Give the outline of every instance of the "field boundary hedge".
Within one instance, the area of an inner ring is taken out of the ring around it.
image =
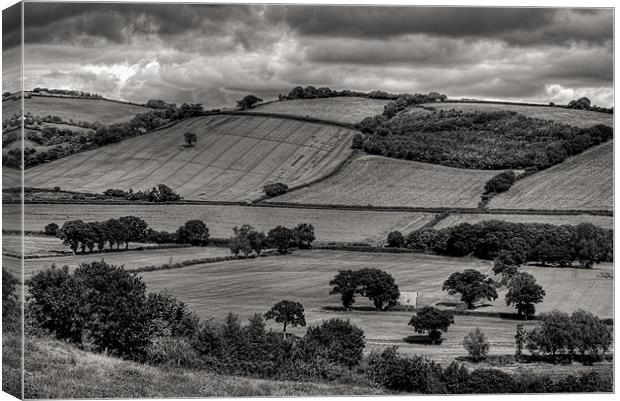
[[[175,263],[171,265],[167,264],[145,266],[139,267],[135,269],[131,269],[131,272],[137,272],[135,273],[165,270],[176,269],[199,264],[208,264],[226,261],[237,260],[252,259],[260,257],[276,256],[280,254],[270,252],[266,252],[259,255],[236,255],[213,257],[197,259],[191,259]]]

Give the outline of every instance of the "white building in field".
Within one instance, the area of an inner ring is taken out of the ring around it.
[[[400,294],[399,300],[399,304],[405,306],[409,306],[415,308],[417,307],[417,299],[420,293],[416,292],[405,292],[401,291]]]

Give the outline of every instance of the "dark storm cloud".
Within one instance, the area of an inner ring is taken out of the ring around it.
[[[532,8],[469,8],[447,7],[408,7],[336,6],[330,7],[291,6],[287,7],[271,7],[268,15],[274,21],[285,22],[303,35],[320,36],[338,36],[372,38],[386,38],[408,34],[423,34],[447,37],[481,37],[491,39],[499,39],[518,44],[563,43],[569,41],[585,41],[602,43],[611,39],[613,22],[613,13],[609,10],[588,10],[584,12],[579,10]],[[563,24],[569,22],[569,27]]]

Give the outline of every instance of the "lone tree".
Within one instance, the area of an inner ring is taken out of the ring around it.
[[[284,194],[288,191],[288,187],[286,184],[277,182],[279,183],[269,183],[265,185],[264,184],[263,190],[267,197],[273,197],[278,196]]]
[[[545,295],[545,292],[541,286],[537,284],[535,279],[531,274],[524,272],[517,272],[512,278],[507,287],[508,289],[505,300],[507,305],[514,305],[517,310],[519,315],[522,315],[526,319],[535,313],[535,308],[534,304],[542,302]]]
[[[187,143],[188,147],[192,147],[197,141],[197,137],[195,133],[187,132],[184,135],[185,142]]]
[[[277,248],[279,253],[284,254],[288,252],[288,248],[291,248],[291,243],[293,239],[293,234],[291,230],[283,226],[278,226],[268,231],[267,242]]]
[[[478,271],[473,269],[468,269],[462,272],[455,272],[444,282],[442,290],[447,291],[450,295],[461,294],[461,300],[466,303],[468,309],[473,309],[475,302],[481,299],[494,300],[498,297],[494,281]]]
[[[189,220],[182,226],[177,230],[177,241],[180,243],[188,243],[195,246],[204,246],[208,244],[209,235],[209,231],[204,222],[200,220]]]
[[[463,346],[467,351],[471,359],[475,362],[485,359],[488,353],[490,346],[488,341],[486,337],[482,331],[477,327],[476,327],[474,331],[470,331],[463,339]]]
[[[428,331],[428,336],[430,339],[432,344],[436,344],[441,338],[442,332],[447,332],[449,326],[454,323],[453,314],[451,311],[443,310],[430,306],[426,306],[418,310],[417,314],[412,317],[409,323],[410,327],[412,325],[417,333],[423,333]]]
[[[241,100],[237,101],[237,104],[240,109],[243,110],[251,108],[256,104],[261,102],[264,100],[254,95],[247,95]]]
[[[305,327],[306,325],[304,309],[301,303],[287,300],[282,300],[274,305],[265,315],[265,320],[273,320],[278,323],[283,324],[283,336],[286,340],[286,330],[287,326],[297,327],[298,326]]]

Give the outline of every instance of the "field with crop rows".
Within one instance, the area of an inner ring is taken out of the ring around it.
[[[205,221],[212,237],[231,237],[233,227],[249,224],[266,231],[278,225],[291,227],[302,222],[313,224],[318,242],[372,242],[383,241],[391,230],[407,231],[419,228],[432,219],[434,215],[429,213],[344,210],[330,210],[262,207],[212,205],[178,205],[136,204],[132,205],[54,204],[25,204],[25,231],[42,231],[45,225],[54,222],[61,226],[65,221],[79,219],[86,221],[99,221],[131,215],[144,219],[150,227],[159,230],[174,231],[187,220],[198,219]],[[3,228],[9,230],[19,230],[19,220],[16,214],[19,205],[6,204],[3,208]]]
[[[449,330],[441,347],[407,344],[403,339],[416,333],[406,324],[413,313],[404,311],[378,312],[363,309],[347,312],[329,309],[340,305],[338,295],[329,295],[329,282],[340,269],[379,268],[393,275],[401,291],[417,291],[421,293],[418,299],[420,305],[457,300],[441,290],[442,283],[453,272],[473,268],[491,275],[492,262],[469,258],[454,258],[416,254],[381,254],[314,250],[316,251],[297,251],[290,255],[192,266],[177,270],[141,273],[150,290],[169,290],[204,317],[212,316],[222,318],[230,311],[237,312],[244,321],[255,313],[264,313],[276,302],[282,299],[295,299],[304,305],[308,325],[333,317],[347,318],[364,330],[369,347],[383,348],[390,345],[398,345],[402,351],[430,354],[436,359],[449,359],[465,354],[462,345],[464,334],[476,327],[481,327],[493,343],[491,353],[513,353],[515,327],[520,321],[471,316],[455,316],[456,323]],[[609,265],[601,269],[591,270],[527,268],[547,290],[547,298],[536,310],[545,311],[555,307],[569,312],[578,307],[597,313],[601,316],[609,316],[612,308],[613,279],[606,278],[611,272]],[[505,310],[503,292],[495,303],[497,309]],[[371,306],[367,299],[359,298],[353,306]],[[301,334],[301,328],[293,331]]]
[[[219,200],[249,200],[262,196],[262,186],[268,182],[283,182],[290,186],[309,182],[331,171],[351,153],[350,147],[353,131],[342,128],[283,119],[248,116],[211,116],[188,119],[164,129],[90,151],[80,153],[30,169],[26,173],[26,187],[52,187],[57,185],[65,189],[88,192],[102,192],[109,188],[130,189],[148,189],[160,183],[166,184],[186,199]],[[197,143],[191,147],[185,147],[184,135],[187,131],[197,134]]]
[[[308,99],[300,99],[274,102],[263,105],[256,106],[253,110],[259,112],[292,115],[303,117],[308,117],[353,124],[358,123],[366,117],[377,115],[382,113],[385,105],[390,101],[386,100],[356,97],[336,97],[332,98]],[[252,110],[246,112],[252,112]]]
[[[223,247],[209,247],[170,248],[168,249],[160,249],[136,250],[87,254],[81,254],[66,256],[54,256],[30,259],[25,259],[24,264],[24,274],[26,277],[52,265],[61,266],[67,265],[72,269],[77,267],[82,263],[87,263],[103,260],[110,264],[125,266],[125,270],[132,270],[140,267],[149,266],[158,266],[171,263],[173,264],[188,260],[227,256],[231,255],[230,249]],[[144,245],[146,244],[135,244],[132,246]]]
[[[558,107],[548,107],[521,105],[513,105],[486,103],[454,103],[446,102],[444,103],[436,103],[423,105],[432,107],[438,110],[461,110],[465,112],[486,111],[514,111],[528,117],[555,121],[574,126],[586,128],[599,124],[603,124],[613,126],[613,115],[594,111],[569,109]],[[427,113],[429,111],[419,107],[413,107],[408,110],[409,113]]]
[[[575,225],[583,223],[591,223],[602,228],[609,229],[613,229],[614,221],[613,216],[603,216],[582,214],[578,215],[558,215],[514,214],[495,214],[453,213],[436,224],[433,228],[439,229],[465,223],[473,224],[487,220],[499,220],[516,223],[538,223],[560,225]]]
[[[477,207],[486,181],[500,172],[491,170],[478,170],[462,169],[377,156],[363,156],[353,160],[336,174],[314,185],[293,191],[271,200],[277,202],[285,202],[315,204],[328,204],[423,207]]]
[[[592,148],[557,165],[532,175],[516,182],[509,191],[494,197],[489,203],[489,208],[516,209],[544,209],[565,210],[569,209],[588,210],[613,210],[614,189],[613,174],[613,141]]]
[[[49,115],[59,117],[66,121],[72,120],[75,122],[84,121],[93,123],[98,122],[105,125],[131,120],[137,114],[147,112],[150,108],[101,99],[85,99],[54,97],[47,97],[33,96],[30,98],[24,99],[25,103],[25,113],[30,113],[34,116],[44,117]],[[19,114],[21,101],[17,100],[2,101],[3,119],[7,119],[15,114]]]

